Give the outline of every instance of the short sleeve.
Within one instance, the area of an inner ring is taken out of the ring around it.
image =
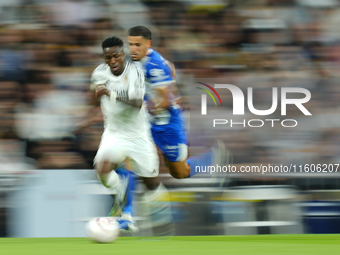
[[[151,62],[148,66],[146,75],[149,83],[152,86],[166,86],[174,82],[172,75],[172,73],[170,67],[165,62],[159,62],[156,64]]]
[[[145,80],[143,70],[138,67],[135,65],[133,70],[132,71],[130,79],[128,97],[129,95],[129,100],[133,100],[144,99],[145,91]]]
[[[94,70],[91,76],[91,79],[90,90],[95,90],[97,86],[101,84],[105,84],[107,81],[107,77],[104,76],[102,70],[104,67],[105,66],[101,65]]]

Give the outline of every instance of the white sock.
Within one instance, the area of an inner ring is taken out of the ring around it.
[[[147,203],[147,204],[149,211],[149,215],[152,216],[151,221],[152,226],[159,226],[172,222],[172,217],[171,208],[169,204],[169,193],[166,187],[162,184],[161,184],[154,190],[145,192],[144,198]]]
[[[134,219],[133,219],[132,215],[124,213],[121,217],[121,219],[124,219],[129,221],[135,223]]]
[[[120,181],[118,174],[113,170],[107,174],[98,174],[99,181],[100,180],[104,186],[110,189],[115,192],[118,196],[118,198],[121,198],[123,192],[121,188]]]

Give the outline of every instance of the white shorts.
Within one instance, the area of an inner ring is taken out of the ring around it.
[[[119,166],[126,158],[130,158],[134,173],[142,177],[154,177],[158,176],[159,170],[159,160],[156,147],[151,137],[146,136],[143,138],[132,140],[128,140],[121,138],[117,137],[113,134],[105,131],[102,137],[100,145],[94,160],[94,164],[104,161],[109,161]]]

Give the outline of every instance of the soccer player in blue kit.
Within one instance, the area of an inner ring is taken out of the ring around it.
[[[225,153],[225,147],[222,142],[218,142],[208,151],[200,155],[187,159],[187,144],[184,123],[181,114],[181,107],[176,102],[176,98],[173,92],[175,85],[175,70],[172,64],[165,59],[156,51],[152,47],[151,31],[147,28],[143,26],[136,26],[128,29],[128,39],[131,59],[134,61],[140,61],[145,74],[146,92],[146,99],[151,118],[151,130],[153,138],[156,144],[162,152],[171,175],[177,179],[187,178],[196,174],[195,170],[195,166],[224,165],[226,160]]]

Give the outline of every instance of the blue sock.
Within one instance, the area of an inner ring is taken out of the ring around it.
[[[191,161],[189,157],[186,161],[190,167],[190,172],[188,177],[186,178],[189,178],[197,173],[194,171],[194,167],[191,167]]]
[[[117,170],[116,168],[116,173],[120,176],[124,176],[124,178],[129,178],[129,183],[126,192],[127,192],[124,198],[124,200],[122,204],[124,205],[122,209],[123,214],[127,214],[132,215],[132,202],[133,194],[132,194],[135,188],[136,180],[136,176],[130,171],[126,170],[122,168],[118,168]]]
[[[193,156],[185,161],[189,164],[190,168],[190,173],[188,177],[189,178],[194,175],[200,172],[206,173],[207,166],[209,166],[212,164],[213,160],[212,160],[214,155],[213,154],[211,150],[209,150],[201,154],[194,156]]]

